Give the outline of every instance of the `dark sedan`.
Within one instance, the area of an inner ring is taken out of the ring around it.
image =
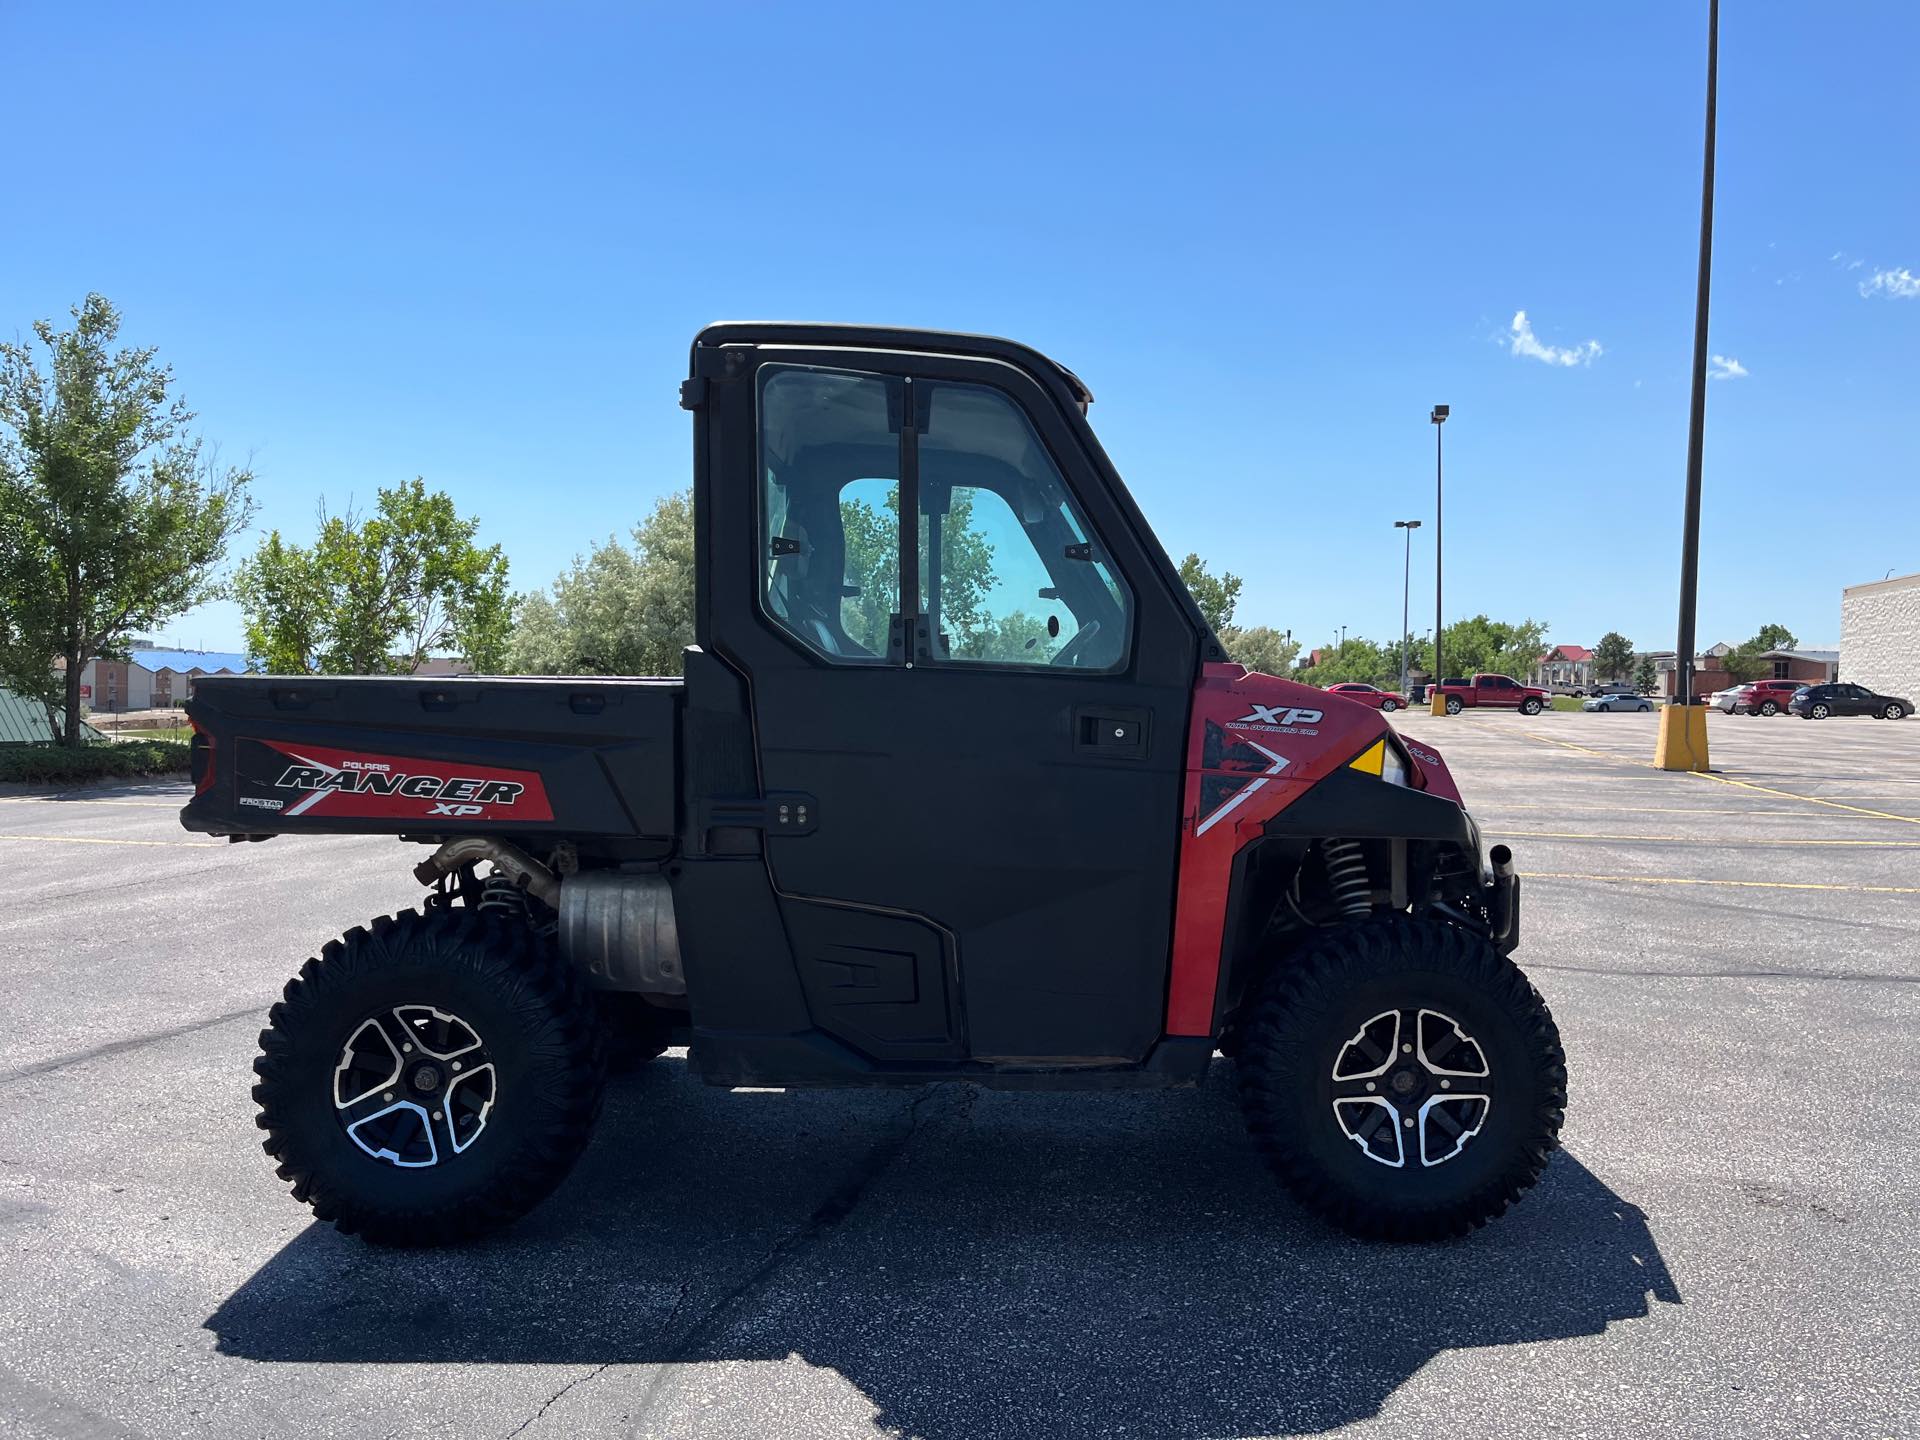
[[[1824,719],[1841,716],[1862,716],[1898,720],[1914,712],[1913,703],[1908,699],[1878,694],[1859,685],[1844,683],[1827,683],[1804,687],[1796,691],[1788,702],[1788,711],[1805,719]]]

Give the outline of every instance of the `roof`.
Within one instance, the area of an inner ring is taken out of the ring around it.
[[[1842,596],[1850,596],[1874,591],[1903,589],[1920,584],[1920,571],[1908,574],[1886,577],[1880,580],[1864,582],[1843,588]]]
[[[0,686],[0,745],[45,744],[50,742],[45,710],[38,702],[22,697]],[[105,739],[93,727],[82,724],[81,728],[89,739]]]
[[[1542,658],[1542,663],[1551,662],[1556,656],[1565,661],[1575,663],[1590,661],[1593,657],[1593,651],[1587,647],[1569,644],[1560,644],[1552,647]]]
[[[1779,658],[1796,659],[1825,664],[1838,664],[1840,657],[1839,649],[1775,649],[1763,653],[1760,658],[1767,659]]]
[[[246,655],[235,652],[216,652],[185,650],[155,650],[129,651],[132,662],[152,671],[166,669],[183,673],[197,669],[212,673],[226,672],[245,673],[248,667]]]

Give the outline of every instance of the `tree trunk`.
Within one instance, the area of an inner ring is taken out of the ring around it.
[[[80,744],[80,698],[83,664],[80,654],[81,646],[70,644],[66,654],[67,664],[65,678],[65,713],[61,743],[68,748],[78,748]]]

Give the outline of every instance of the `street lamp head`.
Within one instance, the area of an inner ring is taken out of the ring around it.
[[[1443,424],[1450,415],[1450,405],[1436,404],[1433,408],[1430,416],[1431,422],[1437,425]]]
[[[1421,528],[1423,522],[1417,520],[1396,520],[1394,523],[1395,528],[1399,528],[1414,529]]]

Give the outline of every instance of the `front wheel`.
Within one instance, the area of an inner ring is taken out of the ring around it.
[[[1449,697],[1445,702],[1445,713],[1449,715],[1458,715],[1463,710],[1463,703],[1456,697]]]
[[[1381,709],[1385,712],[1391,713],[1397,710],[1398,706],[1398,702],[1390,698],[1382,701]]]
[[[554,1189],[584,1148],[602,1096],[604,1041],[592,1000],[576,972],[525,925],[470,909],[449,907],[384,917],[331,943],[288,984],[261,1037],[254,1096],[278,1174],[320,1219],[379,1243],[424,1246],[468,1239],[516,1220]]]
[[[1538,715],[1543,707],[1538,699],[1529,698],[1522,703],[1520,707],[1521,713],[1529,717]]]
[[[1238,1069],[1241,1100],[1251,1134],[1286,1188],[1302,1203],[1348,1232],[1367,1238],[1427,1240],[1459,1235],[1503,1213],[1537,1179],[1557,1141],[1566,1101],[1566,1061],[1550,1011],[1528,980],[1482,938],[1448,924],[1394,917],[1323,931],[1269,973],[1244,1029]]]
[[[1904,718],[1906,713],[1905,709],[1901,704],[1894,702],[1887,705],[1882,713],[1884,718],[1890,720],[1900,720]]]

